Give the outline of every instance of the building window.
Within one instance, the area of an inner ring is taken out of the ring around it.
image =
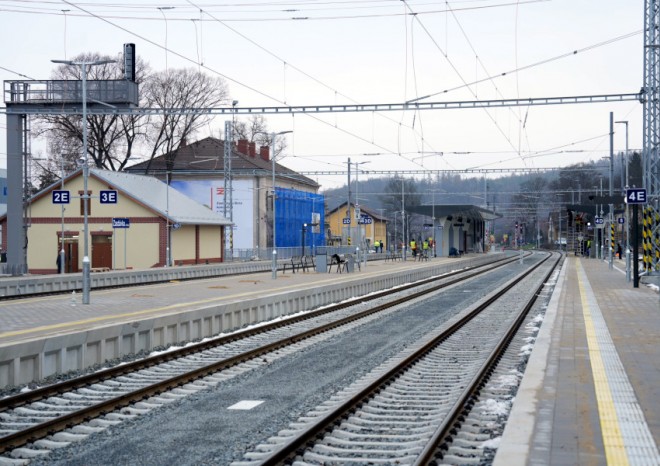
[[[80,190],[78,193],[80,197],[80,215],[84,217],[84,207],[85,199],[82,198],[84,191]],[[91,206],[90,197],[88,197],[86,201],[87,201],[87,211],[88,215],[91,215]],[[92,196],[92,191],[88,191],[88,196]]]

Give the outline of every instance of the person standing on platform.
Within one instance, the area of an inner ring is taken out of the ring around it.
[[[623,259],[622,258],[622,247],[620,243],[617,243],[617,255],[619,260]]]
[[[410,245],[413,257],[416,257],[417,249],[415,240],[411,240]]]

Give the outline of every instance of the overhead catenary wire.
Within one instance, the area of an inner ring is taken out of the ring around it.
[[[283,103],[286,103],[286,70],[287,66],[323,87],[335,93],[335,96],[339,95],[347,99],[352,102],[357,103],[355,99],[339,91],[291,63],[245,35],[236,29],[228,25],[223,21],[215,17],[214,15],[207,12],[206,14],[212,19],[232,32],[250,43],[270,56],[283,63],[284,71],[284,98]],[[185,0],[191,5],[203,11],[197,4],[190,0]],[[384,118],[393,122],[395,121],[388,116],[381,116]],[[401,122],[399,122],[399,127],[400,129]],[[390,151],[394,154],[396,151]],[[337,125],[334,126],[339,129]],[[366,141],[366,139],[361,140]]]
[[[328,10],[319,8],[309,9],[313,14],[304,13],[298,8],[283,9],[279,8],[264,10],[221,10],[224,15],[249,12],[254,13],[273,13],[279,15],[271,17],[227,17],[226,21],[237,22],[271,22],[294,21],[329,21],[369,19],[395,17],[405,15],[404,13],[387,13],[349,14],[328,16],[314,15],[314,12]],[[82,5],[108,8],[108,11],[114,11],[120,7],[129,10],[153,10],[154,4],[145,4],[139,5],[131,4],[78,2]],[[55,7],[50,8],[44,7],[14,6],[15,9],[5,8],[0,8],[0,11],[4,11],[31,14],[49,14],[56,15],[59,10]],[[516,2],[500,2],[488,5],[461,7],[456,11],[468,11],[509,7],[513,6]],[[371,11],[380,7],[372,4],[359,7],[352,5],[359,2],[346,1],[348,2],[325,2],[341,4],[337,9],[363,9]],[[158,20],[158,17],[150,17],[129,15],[105,14],[107,18],[127,20],[145,19]],[[433,9],[419,12],[420,15],[436,15],[446,13],[446,9]],[[55,3],[42,0],[13,0],[13,3],[33,4],[40,3],[46,4]],[[527,0],[522,3],[543,3],[551,0]],[[390,1],[388,5],[381,5],[380,8],[392,8],[394,4]],[[295,15],[283,16],[282,13],[290,14],[295,12]],[[219,8],[222,4],[216,4],[213,8]],[[71,16],[85,16],[75,13]],[[320,5],[317,3],[309,3],[309,5]],[[183,4],[177,4],[178,9]],[[240,6],[247,6],[247,4],[240,4]],[[294,4],[300,6],[301,2]]]
[[[373,137],[371,141],[367,141],[369,142],[373,142]],[[422,153],[423,153],[427,152],[423,150]],[[449,153],[450,152],[444,151],[445,153]],[[404,156],[406,153],[407,152],[403,152]],[[199,62],[201,60],[198,60],[198,64]],[[447,3],[448,5],[448,2]],[[520,148],[519,149],[520,151]]]

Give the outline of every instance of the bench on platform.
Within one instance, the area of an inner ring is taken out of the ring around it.
[[[291,257],[290,262],[284,263],[283,269],[283,273],[285,273],[287,269],[287,267],[291,268],[292,272],[295,273],[297,268],[302,268],[303,266],[302,256],[295,256]]]
[[[393,262],[397,260],[401,261],[403,260],[402,253],[400,252],[388,252],[385,258],[385,262],[389,261]]]
[[[428,261],[429,257],[429,250],[422,250],[422,252],[419,252],[416,257],[415,259],[418,261]]]
[[[301,268],[305,273],[307,270],[307,268],[314,268],[315,266],[313,256],[293,256],[289,262],[284,264],[283,273],[287,272],[286,271],[287,267],[290,267],[294,274],[296,273],[296,269],[300,270]]]
[[[347,266],[347,260],[343,254],[333,254],[330,261],[328,265],[328,272],[332,271],[333,266],[336,266],[336,272],[341,273],[343,270],[348,271]]]
[[[302,267],[305,272],[306,268],[311,268],[313,271],[316,267],[314,260],[314,256],[310,256],[304,255],[306,256],[302,256]]]

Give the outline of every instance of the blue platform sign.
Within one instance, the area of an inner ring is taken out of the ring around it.
[[[647,203],[647,193],[645,188],[631,188],[626,190],[625,203],[630,204],[643,204]]]
[[[101,190],[100,193],[100,203],[103,204],[116,204],[118,199],[118,195],[116,190]]]
[[[112,227],[115,228],[129,228],[130,226],[130,219],[128,218],[113,218],[112,221]]]
[[[52,203],[55,204],[69,204],[70,202],[70,191],[66,190],[56,190],[52,191]]]
[[[600,225],[604,224],[604,218],[602,217],[595,217],[595,223],[596,225]]]
[[[351,219],[350,217],[346,217],[345,219],[344,217],[342,223],[345,224],[351,225],[349,224],[351,224]]]

